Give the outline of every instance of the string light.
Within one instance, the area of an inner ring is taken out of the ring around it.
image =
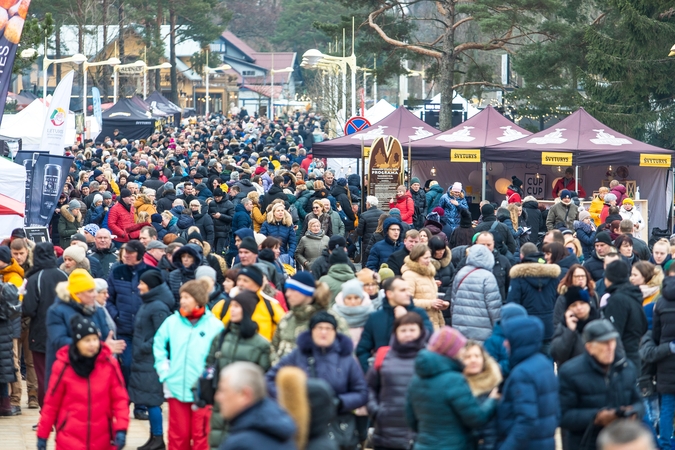
[[[540,175],[537,171],[536,175],[536,179],[540,179]]]
[[[431,177],[435,177],[437,172],[435,167],[433,165],[432,168],[430,170],[430,175]]]

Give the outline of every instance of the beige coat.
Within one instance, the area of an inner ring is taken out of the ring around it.
[[[423,266],[417,262],[411,260],[408,255],[404,260],[404,264],[401,269],[402,278],[408,283],[408,292],[412,296],[415,306],[424,308],[428,315],[435,329],[439,329],[445,325],[444,319],[441,311],[432,307],[433,301],[438,299],[438,292],[436,283],[434,277],[436,273],[436,269],[433,265]]]

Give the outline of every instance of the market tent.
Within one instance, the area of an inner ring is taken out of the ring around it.
[[[483,149],[488,146],[495,145],[520,139],[532,134],[510,121],[490,105],[478,114],[457,126],[449,130],[421,140],[415,141],[412,145],[412,160],[445,160],[449,158],[450,149]]]
[[[111,137],[115,129],[118,129],[123,137],[129,140],[142,139],[147,139],[155,130],[156,119],[148,112],[139,109],[134,102],[126,98],[122,98],[114,105],[102,113],[102,131],[97,137],[96,142],[100,144],[106,136]]]
[[[672,155],[673,151],[664,149],[647,144],[621,134],[608,127],[581,108],[574,113],[553,126],[553,130],[547,129],[533,135],[514,141],[488,147],[484,152],[484,160],[490,162],[521,162],[531,160],[541,161],[543,152],[561,152],[572,153],[572,165],[603,165],[609,162],[632,165],[651,166],[649,155]]]
[[[158,91],[154,91],[144,100],[152,106],[154,105],[156,108],[168,114],[173,115],[173,124],[180,124],[181,115],[182,111],[180,107],[176,105],[160,93]]]
[[[329,158],[333,157],[350,158],[361,158],[361,141],[366,146],[370,146],[375,138],[382,136],[395,136],[404,147],[404,152],[408,143],[434,135],[439,132],[411,113],[404,107],[399,107],[398,109],[382,120],[362,131],[335,139],[314,144],[312,150],[314,158]]]
[[[0,127],[0,135],[16,139],[22,139],[22,150],[29,150],[40,151],[40,148],[44,126],[46,109],[41,99],[36,99],[18,113],[13,115],[5,114],[2,119]],[[73,113],[69,111],[67,116],[66,127],[66,136],[65,141],[66,145],[72,145],[76,140],[75,117]]]
[[[130,99],[140,110],[150,114],[158,119],[165,120],[169,114],[163,112],[157,108],[153,108],[150,104],[138,96],[137,95],[130,98]]]
[[[376,123],[382,120],[394,112],[397,109],[392,105],[385,99],[381,99],[372,107],[366,110],[364,117],[372,124]]]
[[[22,228],[24,224],[25,196],[26,170],[24,166],[13,162],[4,158],[0,158],[0,239],[9,236],[14,228]]]

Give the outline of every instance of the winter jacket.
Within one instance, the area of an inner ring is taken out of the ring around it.
[[[415,306],[425,309],[435,330],[445,325],[442,312],[432,307],[433,302],[438,299],[438,289],[434,278],[436,274],[436,269],[431,262],[428,266],[424,266],[417,262],[411,260],[409,256],[405,256],[405,263],[401,269],[402,277],[407,283],[407,287],[408,293],[413,300]]]
[[[204,212],[202,213],[193,213],[193,217],[195,222],[194,225],[199,227],[201,236],[203,237],[204,242],[208,242],[213,248],[214,242],[215,233],[214,224],[213,220],[209,214]],[[207,207],[202,206],[203,210]]]
[[[392,335],[394,320],[394,308],[385,297],[382,304],[382,308],[371,314],[363,329],[356,351],[356,355],[364,372],[368,371],[369,365],[369,358],[381,347],[388,346]],[[433,333],[434,329],[424,309],[415,306],[412,300],[405,308],[410,312],[415,312],[421,316],[423,320],[425,328],[429,337]]]
[[[509,356],[509,352],[504,345],[505,337],[502,329],[501,320],[494,325],[492,334],[484,343],[484,348],[492,358],[496,361],[500,368],[502,374],[504,378],[507,378],[510,372]]]
[[[0,383],[12,383],[17,382],[16,374],[14,362],[14,337],[15,333],[14,320],[0,320]]]
[[[440,198],[439,207],[443,208],[445,212],[444,218],[446,222],[453,231],[458,225],[459,227],[460,217],[459,208],[469,209],[468,204],[463,193],[458,197],[451,197],[458,202],[457,207],[451,203],[450,189]],[[445,232],[447,236],[449,233]]]
[[[361,214],[358,221],[357,234],[362,237],[361,244],[363,249],[365,250],[372,236],[377,228],[378,221],[380,216],[385,213],[376,207],[372,207]]]
[[[615,195],[617,200],[616,201],[616,206],[621,207],[623,203],[624,199],[628,198],[625,186],[624,186],[620,184],[610,190],[610,193]]]
[[[162,323],[171,315],[171,310],[174,304],[172,295],[166,283],[162,283],[141,296],[142,303],[136,315],[132,345],[132,361],[128,387],[130,400],[136,404],[147,406],[160,406],[164,401],[164,394],[156,371],[154,367],[153,346],[155,336]]]
[[[657,300],[653,310],[652,340],[658,345],[675,341],[675,278],[671,277],[666,277],[663,282],[661,290],[661,295]],[[656,383],[657,391],[662,394],[675,394],[675,355],[669,353],[668,357],[656,363]]]
[[[558,383],[551,361],[540,352],[544,333],[544,327],[540,319],[533,317],[514,317],[502,324],[505,336],[509,342],[511,351],[510,358],[511,372],[502,389],[502,396],[497,411],[497,419],[499,440],[498,449],[503,450],[552,450],[556,448],[554,436],[559,422],[559,410]]]
[[[125,264],[121,264],[112,269],[108,278],[108,288],[109,296],[106,307],[111,316],[117,325],[118,334],[122,336],[132,336],[134,331],[136,314],[142,303],[138,287],[141,276],[148,270],[158,270],[142,262],[135,266],[129,266]]]
[[[115,450],[116,446],[111,444],[117,432],[126,431],[129,425],[129,398],[127,394],[119,365],[108,347],[102,342],[100,351],[96,357],[95,367],[87,379],[76,374],[71,365],[68,353],[69,346],[60,347],[52,369],[55,375],[50,381],[41,413],[37,431],[38,438],[47,439],[54,427],[56,431],[56,450],[87,449]]]
[[[235,232],[241,229],[250,228],[254,225],[253,224],[250,213],[246,209],[243,204],[239,203],[235,206],[235,211],[232,222],[232,231]],[[235,245],[233,240],[231,245]]]
[[[572,201],[566,206],[562,201],[552,206],[549,210],[546,220],[546,226],[549,231],[556,229],[561,225],[566,228],[573,229],[574,221],[578,219],[578,208]]]
[[[328,213],[330,217],[331,223],[331,231],[332,235],[336,235],[343,236],[345,235],[346,227],[340,216],[338,212],[334,210],[330,210]]]
[[[405,258],[411,253],[403,244],[399,249],[393,252],[389,257],[386,262],[389,268],[393,271],[396,276],[401,276],[401,270],[405,262]]]
[[[381,264],[386,262],[393,252],[399,249],[400,243],[398,242],[393,242],[388,235],[388,229],[393,225],[400,225],[400,223],[397,219],[389,217],[383,222],[383,231],[384,239],[373,245],[369,252],[366,267],[375,271],[379,271]]]
[[[352,354],[353,350],[352,341],[345,335],[337,333],[336,338],[332,345],[327,348],[320,348],[315,345],[311,336],[311,332],[307,331],[299,335],[297,342],[298,346],[288,355],[282,358],[266,375],[268,390],[272,395],[276,396],[275,378],[279,369],[288,366],[300,367],[309,377],[322,379],[330,384],[340,402],[339,414],[347,413],[366,404],[368,399],[368,391],[364,376]]]
[[[295,258],[298,264],[298,268],[302,268],[304,270],[309,270],[313,262],[319,257],[320,257],[324,249],[328,247],[329,237],[325,235],[322,230],[319,235],[314,235],[308,232],[306,235],[301,238],[297,246],[295,254]]]
[[[163,322],[155,335],[152,348],[154,359],[154,366],[159,378],[159,382],[164,384],[164,388],[170,393],[172,397],[182,402],[190,403],[194,401],[192,388],[203,371],[212,340],[223,330],[223,324],[207,309],[202,317],[194,324],[177,311]]]
[[[121,198],[120,201],[111,208],[108,214],[108,228],[113,236],[114,234],[113,240],[120,243],[127,243],[130,239],[127,233],[127,228],[128,228],[134,225],[134,210],[133,205],[128,211],[122,203],[123,201]]]
[[[400,344],[394,335],[391,339],[390,346],[381,348],[379,352],[386,352],[379,367],[371,367],[367,373],[366,378],[369,389],[369,398],[367,407],[374,429],[372,440],[374,446],[395,449],[408,449],[416,436],[407,426],[405,412],[405,397],[410,382],[415,372],[415,358],[425,345],[424,334],[416,340],[406,344]]]
[[[349,193],[348,193],[346,188],[342,186],[337,185],[332,189],[331,193],[335,198],[340,205],[342,210],[347,218],[347,222],[345,225],[345,229],[347,232],[355,230],[354,223],[356,216],[352,210],[352,204]]]
[[[266,210],[269,205],[276,199],[280,199],[286,203],[287,203],[287,199],[286,195],[281,187],[277,185],[273,185],[267,192],[260,200],[260,204],[262,211]]]
[[[479,373],[465,376],[472,393],[480,403],[487,401],[492,390],[500,385],[503,379],[499,366],[495,360],[488,356],[484,362],[483,370]],[[496,417],[492,417],[488,423],[484,426],[473,430],[473,438],[477,450],[491,450],[495,449],[498,438]]]
[[[150,216],[157,213],[156,209],[149,197],[145,196],[144,194],[140,194],[137,198],[134,203],[134,222],[136,223],[140,222],[138,215],[142,212],[146,212]]]
[[[253,222],[253,228],[255,232],[259,232],[262,226],[266,219],[266,214],[261,211],[259,203],[254,202],[250,215]]]
[[[308,225],[310,220],[315,219],[319,220],[321,224],[321,228],[325,235],[329,237],[333,236],[332,229],[332,222],[331,215],[323,213],[319,215],[317,215],[312,212],[306,214],[303,222],[302,227],[299,228],[300,236],[304,236],[308,230]]]
[[[582,335],[583,329],[587,323],[593,320],[599,319],[600,315],[595,306],[591,306],[591,311],[589,316],[586,320],[577,322],[577,327],[574,331],[568,328],[565,319],[556,325],[553,337],[551,342],[550,353],[555,363],[560,367],[568,361],[585,352],[585,343]]]
[[[413,200],[414,204],[413,226],[415,229],[419,229],[422,227],[426,214],[426,194],[424,190],[420,189],[416,192],[411,189],[408,192]]]
[[[629,407],[637,411],[639,421],[644,411],[641,397],[636,388],[637,376],[637,371],[634,365],[624,357],[618,357],[610,367],[608,372],[589,354],[585,351],[580,355],[574,358],[559,368],[561,421],[560,426],[567,434],[566,448],[582,450],[595,450],[598,435],[602,428],[593,424],[595,417],[599,411],[606,408],[615,409],[622,407]]]
[[[583,265],[588,271],[591,275],[591,278],[596,282],[604,277],[604,256],[601,260],[593,249],[589,258],[585,260]]]
[[[497,221],[497,217],[494,215],[483,216],[483,221],[474,228],[474,232],[477,233],[485,231],[489,231],[493,235],[495,243],[494,247],[500,254],[509,256],[516,253],[516,243],[511,232],[506,225]]]
[[[48,309],[54,303],[54,294],[57,284],[68,280],[68,276],[62,270],[57,267],[52,245],[48,243],[38,243],[33,252],[33,264],[32,273],[27,279],[26,291],[22,304],[22,316],[30,318],[29,337],[29,347],[31,351],[45,353],[47,341],[47,331],[46,322]]]
[[[199,247],[193,244],[189,244],[179,248],[172,257],[173,265],[177,268],[170,272],[167,283],[174,297],[175,305],[172,309],[172,311],[178,309],[180,299],[180,295],[179,291],[181,286],[188,281],[195,279],[195,272],[198,267],[203,264],[203,254],[199,251]],[[183,254],[188,254],[193,257],[195,262],[189,267],[185,267],[182,263],[181,258]]]
[[[307,208],[309,204],[309,200],[311,196],[311,191],[307,190],[299,191],[299,193],[296,202],[296,207],[297,207],[300,220],[303,221],[308,213]]]
[[[166,189],[162,191],[161,197],[157,202],[157,212],[161,214],[163,212],[172,209],[174,200],[176,199],[176,191],[173,189]]]
[[[603,223],[600,217],[601,213],[602,213],[604,204],[604,200],[598,196],[594,197],[588,210],[591,215],[591,217],[597,227]]]
[[[220,446],[220,450],[242,450],[259,449],[292,450],[296,449],[294,438],[297,428],[292,418],[270,398],[265,398],[242,412],[230,422],[230,434],[226,441]]]
[[[645,223],[641,213],[637,209],[634,205],[630,212],[625,210],[624,206],[621,206],[620,211],[621,217],[625,220],[630,220],[634,225],[638,225],[637,231],[634,227],[632,235],[635,238],[640,238],[642,233],[640,232],[645,228]]]
[[[415,373],[406,392],[406,415],[408,424],[412,431],[417,433],[413,450],[431,450],[435,449],[454,450],[466,450],[471,439],[471,430],[485,425],[494,413],[497,403],[491,398],[480,404],[473,395],[462,373],[463,365],[457,360],[423,349],[418,353],[415,363]]]
[[[342,290],[342,284],[356,277],[351,267],[347,264],[339,264],[330,265],[329,272],[318,280],[327,284],[331,292],[331,305],[335,298]]]
[[[415,204],[409,190],[404,195],[399,197],[395,197],[394,202],[389,202],[389,209],[398,208],[401,213],[401,220],[405,223],[411,225],[413,221],[413,217],[415,212]]]
[[[111,245],[108,249],[100,249],[95,246],[92,252],[91,251],[91,256],[99,261],[102,269],[103,278],[106,279],[108,278],[110,271],[113,265],[119,261],[118,252],[114,244],[112,242]]]
[[[529,241],[536,244],[538,241],[538,235],[540,231],[545,231],[545,222],[541,212],[538,208],[538,201],[524,201],[522,204],[523,210],[526,214],[526,226],[530,228]]]
[[[258,324],[258,334],[265,338],[266,340],[271,341],[278,326],[285,314],[284,310],[276,299],[265,296],[259,291],[258,294],[259,300],[252,315],[252,320]],[[224,301],[218,303],[213,309],[213,315],[221,320],[224,325],[228,325],[230,320],[230,312],[229,308],[223,315]],[[269,313],[271,308],[272,314]]]
[[[65,249],[69,246],[72,235],[76,234],[80,225],[78,218],[71,212],[68,205],[63,205],[61,208],[61,216],[58,223],[58,228],[60,239],[60,246]]]
[[[568,179],[564,177],[558,179],[556,183],[553,188],[552,194],[554,198],[559,197],[561,191],[566,189],[572,192],[577,192],[577,184],[574,178]],[[586,193],[580,183],[578,183],[578,198],[586,198]]]
[[[492,272],[494,264],[494,257],[487,247],[478,245],[471,248],[467,260],[467,265],[458,271],[453,282],[451,312],[453,327],[457,328],[466,338],[483,342],[489,337],[496,322],[500,319],[501,299],[497,282]]]
[[[639,352],[639,346],[640,340],[648,328],[646,315],[642,306],[643,297],[640,288],[627,282],[619,284],[613,284],[606,289],[606,293],[610,294],[607,303],[601,311],[604,317],[611,321],[619,334],[625,350],[626,356],[633,364],[637,368],[641,367]]]
[[[274,220],[272,212],[271,211],[267,213],[267,220],[261,227],[260,233],[266,236],[271,236],[281,240],[281,245],[280,249],[282,254],[294,255],[297,247],[297,238],[290,213],[288,211],[284,211],[284,218],[279,222]]]
[[[212,366],[217,363],[217,367],[221,369],[234,362],[241,361],[251,362],[259,366],[264,372],[270,368],[270,342],[258,334],[248,338],[241,337],[238,324],[231,323],[228,330],[223,331],[225,334],[220,349],[218,345],[221,339],[221,335],[216,335],[211,343],[210,349],[206,361],[206,367]],[[215,401],[210,421],[209,445],[212,450],[217,450],[221,443],[227,438],[229,425],[220,414],[219,404]]]
[[[575,230],[577,239],[580,241],[584,258],[586,260],[590,259],[592,254],[594,250],[596,231],[592,226],[581,221],[575,220],[574,223],[574,230]]]
[[[425,195],[426,199],[426,214],[431,213],[433,209],[439,205],[440,200],[443,195],[443,190],[441,186],[436,184],[431,186]]]
[[[229,238],[231,233],[231,227],[235,210],[235,206],[227,197],[223,197],[222,202],[212,201],[209,205],[208,213],[212,218],[214,229],[214,239],[223,238]],[[215,219],[214,215],[220,212],[220,217]]]
[[[323,248],[321,255],[310,265],[311,272],[315,279],[318,279],[327,274],[331,266],[329,262],[330,254],[327,248]],[[351,261],[348,261],[348,264],[354,273],[356,272],[355,267]]]
[[[83,224],[95,224],[100,227],[102,225],[104,218],[106,214],[110,209],[102,205],[96,206],[92,205],[92,207],[88,210],[84,220]]]
[[[436,270],[435,280],[440,280],[441,284],[438,288],[438,292],[447,292],[452,286],[455,275],[455,270],[452,261],[452,253],[450,248],[446,247],[444,255],[441,259],[436,259],[432,257],[431,262],[434,266]]]
[[[560,267],[554,264],[542,264],[538,262],[524,262],[514,266],[510,272],[511,281],[507,297],[507,303],[514,302],[524,307],[530,316],[539,317],[544,325],[544,333],[543,338],[545,342],[552,338],[554,329],[553,324],[553,313],[556,300],[558,296],[557,292],[558,280],[560,273]]]

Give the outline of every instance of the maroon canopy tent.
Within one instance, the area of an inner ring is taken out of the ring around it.
[[[436,134],[438,130],[427,124],[403,107],[400,107],[385,118],[366,129],[353,134],[315,144],[312,148],[312,152],[315,158],[361,158],[361,145],[362,139],[364,147],[370,146],[375,138],[382,136],[394,136],[402,143],[404,154],[407,148],[407,144]]]
[[[540,160],[542,152],[561,152],[572,153],[572,165],[601,165],[609,163],[663,167],[663,161],[655,164],[648,155],[672,155],[673,151],[653,146],[623,135],[611,129],[593,117],[582,108],[552,127],[530,136],[515,141],[489,146],[483,153],[484,161],[493,162],[518,162]]]
[[[433,160],[448,159],[450,149],[483,149],[487,147],[520,139],[528,136],[532,133],[514,124],[492,107],[488,106],[478,114],[449,130],[412,143],[412,154],[413,160]]]

